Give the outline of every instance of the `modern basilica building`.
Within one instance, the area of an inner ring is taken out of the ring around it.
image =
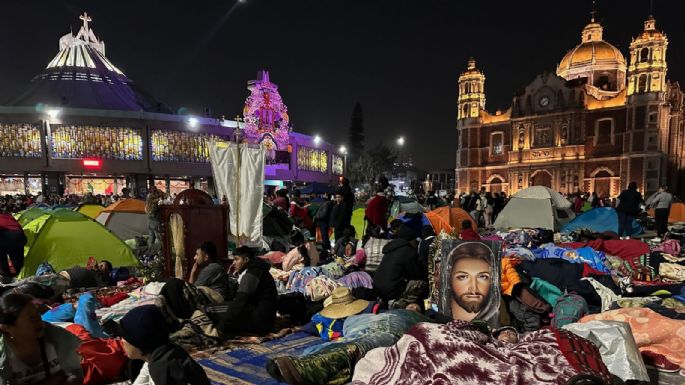
[[[529,186],[542,185],[564,193],[595,192],[600,196],[614,197],[633,180],[642,192],[652,193],[663,183],[667,183],[673,192],[685,193],[685,170],[683,92],[679,84],[667,80],[667,36],[657,28],[656,20],[650,16],[644,23],[643,31],[632,40],[627,60],[621,51],[603,39],[603,27],[593,19],[581,32],[581,42],[563,57],[557,67],[556,74],[541,74],[521,92],[515,95],[509,110],[492,114],[486,111],[485,76],[472,58],[458,80],[458,145],[456,167],[456,186],[459,192],[467,192],[485,187],[487,191],[513,193]]]
[[[247,82],[248,93],[241,118],[229,120],[179,114],[142,90],[107,58],[104,42],[98,39],[90,26],[91,18],[85,14],[80,17],[83,23],[77,34],[68,33],[60,38],[58,52],[43,71],[32,80],[27,90],[0,108],[0,194],[30,193],[84,193],[89,191],[97,194],[120,193],[125,186],[142,195],[152,183],[164,190],[174,194],[192,186],[212,193],[213,189],[207,144],[211,139],[238,140],[266,147],[268,151],[265,185],[280,185],[297,182],[337,183],[344,170],[344,154],[338,153],[338,149],[318,138],[292,132],[287,109],[278,91],[278,86],[270,81],[268,72],[260,70],[256,80]]]

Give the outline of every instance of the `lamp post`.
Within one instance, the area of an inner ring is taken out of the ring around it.
[[[346,158],[347,154],[347,150],[345,146],[343,144],[338,151],[343,154],[344,158],[343,171],[343,176],[346,176],[347,163]]]
[[[236,115],[235,119],[236,123],[236,129],[234,133],[234,139],[236,143],[240,143],[242,138],[242,133],[241,129],[240,124],[243,120],[240,116],[241,115]]]

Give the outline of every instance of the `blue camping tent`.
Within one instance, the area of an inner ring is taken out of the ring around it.
[[[562,227],[561,232],[566,233],[582,229],[588,229],[599,233],[607,231],[612,231],[618,233],[618,216],[616,210],[610,207],[598,207],[581,214],[573,220]],[[642,227],[633,219],[631,235],[637,235],[642,233],[643,231]]]

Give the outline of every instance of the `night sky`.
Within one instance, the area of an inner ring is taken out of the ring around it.
[[[354,102],[361,102],[365,114],[366,144],[368,148],[383,140],[392,145],[398,136],[403,135],[418,167],[425,169],[453,169],[456,146],[456,84],[459,73],[465,69],[468,57],[473,55],[486,76],[487,110],[507,109],[514,93],[543,71],[553,71],[565,53],[580,42],[580,31],[589,20],[592,4],[590,0],[518,1],[392,0],[250,0],[238,5],[234,1],[110,0],[68,1],[23,0],[2,3],[0,43],[3,49],[0,65],[0,102],[15,98],[58,52],[58,39],[72,27],[75,33],[80,26],[79,14],[86,10],[93,19],[92,28],[106,44],[106,56],[135,82],[168,105],[199,114],[209,106],[214,116],[232,117],[240,113],[247,94],[246,84],[260,68],[270,70],[271,80],[278,84],[296,131],[321,135],[325,140],[341,145],[346,138]],[[627,56],[630,39],[641,31],[649,10],[649,1],[604,0],[598,1],[598,18],[604,26],[604,39],[616,46]],[[655,0],[657,27],[669,35],[668,59],[670,79],[685,82],[685,30],[682,26],[681,1]]]

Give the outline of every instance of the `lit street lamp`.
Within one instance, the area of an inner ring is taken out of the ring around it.
[[[405,142],[405,140],[403,136],[400,136],[397,140],[397,145],[401,147],[402,146],[404,146]]]
[[[317,145],[320,144],[321,140],[322,140],[320,136],[319,135],[315,135],[314,139],[314,143]]]
[[[343,144],[338,151],[343,154],[344,158],[343,171],[343,176],[346,176],[346,172],[347,160],[346,162],[347,150],[346,148]]]

